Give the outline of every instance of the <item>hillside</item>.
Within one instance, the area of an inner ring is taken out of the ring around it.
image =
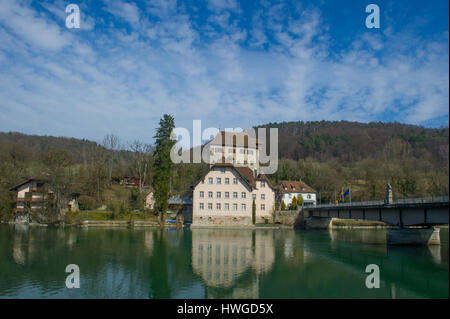
[[[437,129],[397,123],[366,123],[339,121],[341,122],[319,121],[321,122],[294,122],[270,123],[259,127],[277,127],[279,131],[279,157],[295,160],[305,159],[309,157],[320,160],[326,160],[334,158],[344,162],[353,162],[382,155],[388,143],[395,141],[407,143],[410,148],[410,155],[417,158],[421,158],[430,155],[436,160],[443,161],[448,161],[449,134],[449,127]]]
[[[95,142],[83,139],[48,136],[30,135],[14,132],[5,133],[0,131],[0,150],[11,147],[17,148],[24,152],[24,156],[35,157],[47,152],[51,149],[63,150],[71,153],[74,157],[75,162],[82,163],[86,158],[87,154],[98,149],[99,145]]]
[[[321,122],[294,122],[270,123],[260,127],[277,127],[279,131],[279,159],[278,171],[269,177],[275,185],[281,180],[302,180],[317,190],[322,201],[326,202],[334,200],[335,192],[339,193],[343,188],[352,188],[352,200],[363,200],[383,198],[387,182],[392,185],[395,197],[410,197],[448,194],[449,190],[449,127],[437,129],[397,123],[368,123],[319,121]],[[53,170],[52,160],[64,158],[71,168],[72,181],[78,182],[77,191],[92,197],[100,204],[104,202],[103,198],[112,177],[125,176],[140,176],[146,185],[151,184],[153,174],[151,169],[152,161],[151,149],[142,143],[130,146],[129,150],[111,151],[93,141],[71,138],[29,135],[18,133],[0,133],[0,197],[10,196],[8,188],[22,178],[47,170]],[[195,184],[207,169],[207,165],[191,164],[180,164],[175,166],[171,186],[172,194],[182,194],[188,192],[190,186]]]

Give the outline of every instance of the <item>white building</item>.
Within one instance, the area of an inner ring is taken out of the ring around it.
[[[290,207],[293,197],[299,198],[300,195],[303,199],[303,206],[317,205],[317,192],[307,184],[301,181],[281,181],[277,188],[277,203],[280,207],[283,200],[286,208]]]
[[[252,170],[256,170],[259,174],[259,153],[260,147],[258,143],[258,139],[250,136],[244,132],[228,132],[220,131],[213,140],[206,144],[205,148],[209,155],[209,162],[211,165],[217,163],[230,163],[237,167],[247,167]]]
[[[248,167],[237,167],[229,163],[215,163],[194,188],[193,195],[193,218],[192,225],[198,226],[201,225],[222,225],[226,226],[241,225],[253,225],[252,212],[253,199],[255,200],[256,212],[256,223],[272,222],[272,214],[275,203],[275,193],[266,176],[262,174],[258,175]]]

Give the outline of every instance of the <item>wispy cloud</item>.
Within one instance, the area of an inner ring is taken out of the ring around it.
[[[91,24],[91,31],[64,28],[61,17],[56,21],[61,3],[45,3],[42,11],[26,2],[5,0],[0,7],[0,130],[13,130],[31,133],[61,135],[101,139],[106,133],[114,133],[126,139],[151,139],[159,119],[164,112],[173,113],[178,126],[191,127],[193,119],[202,119],[204,126],[243,127],[282,120],[355,120],[362,121],[393,120],[411,123],[448,123],[448,31],[437,33],[428,38],[416,37],[411,40],[411,31],[391,30],[383,34],[362,29],[344,50],[332,51],[329,30],[321,9],[312,7],[293,12],[284,8],[285,4],[260,6],[243,24],[240,18],[244,9],[235,1],[209,1],[205,6],[211,13],[197,18],[191,4],[172,1],[150,0],[146,2],[107,1],[96,11],[89,11],[89,2],[81,12]],[[109,22],[107,15],[112,15],[115,20]]]

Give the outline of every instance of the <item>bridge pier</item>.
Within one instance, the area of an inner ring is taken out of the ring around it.
[[[421,228],[410,228],[392,229],[388,230],[387,236],[387,240],[388,244],[393,245],[440,245],[440,229],[432,227],[423,229]]]

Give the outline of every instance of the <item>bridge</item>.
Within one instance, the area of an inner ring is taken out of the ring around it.
[[[304,211],[309,213],[309,217],[318,217],[367,220],[371,220],[384,222],[390,225],[401,227],[412,226],[426,226],[445,225],[449,223],[449,196],[439,196],[437,197],[430,197],[406,199],[397,199],[395,202],[387,203],[383,200],[334,204],[325,204],[309,207],[305,207]]]
[[[391,237],[389,242],[404,243],[418,243],[424,241],[429,244],[436,244],[440,243],[439,234],[439,229],[432,228],[432,226],[443,225],[449,225],[449,196],[435,196],[419,198],[393,200],[388,187],[388,195],[385,200],[381,200],[358,202],[335,204],[324,204],[303,208],[300,216],[306,223],[312,225],[312,228],[328,228],[333,218],[361,220],[366,220],[379,221],[398,228],[398,230],[390,232]],[[414,228],[415,232],[412,231],[411,226],[424,226],[426,229],[420,229]]]

